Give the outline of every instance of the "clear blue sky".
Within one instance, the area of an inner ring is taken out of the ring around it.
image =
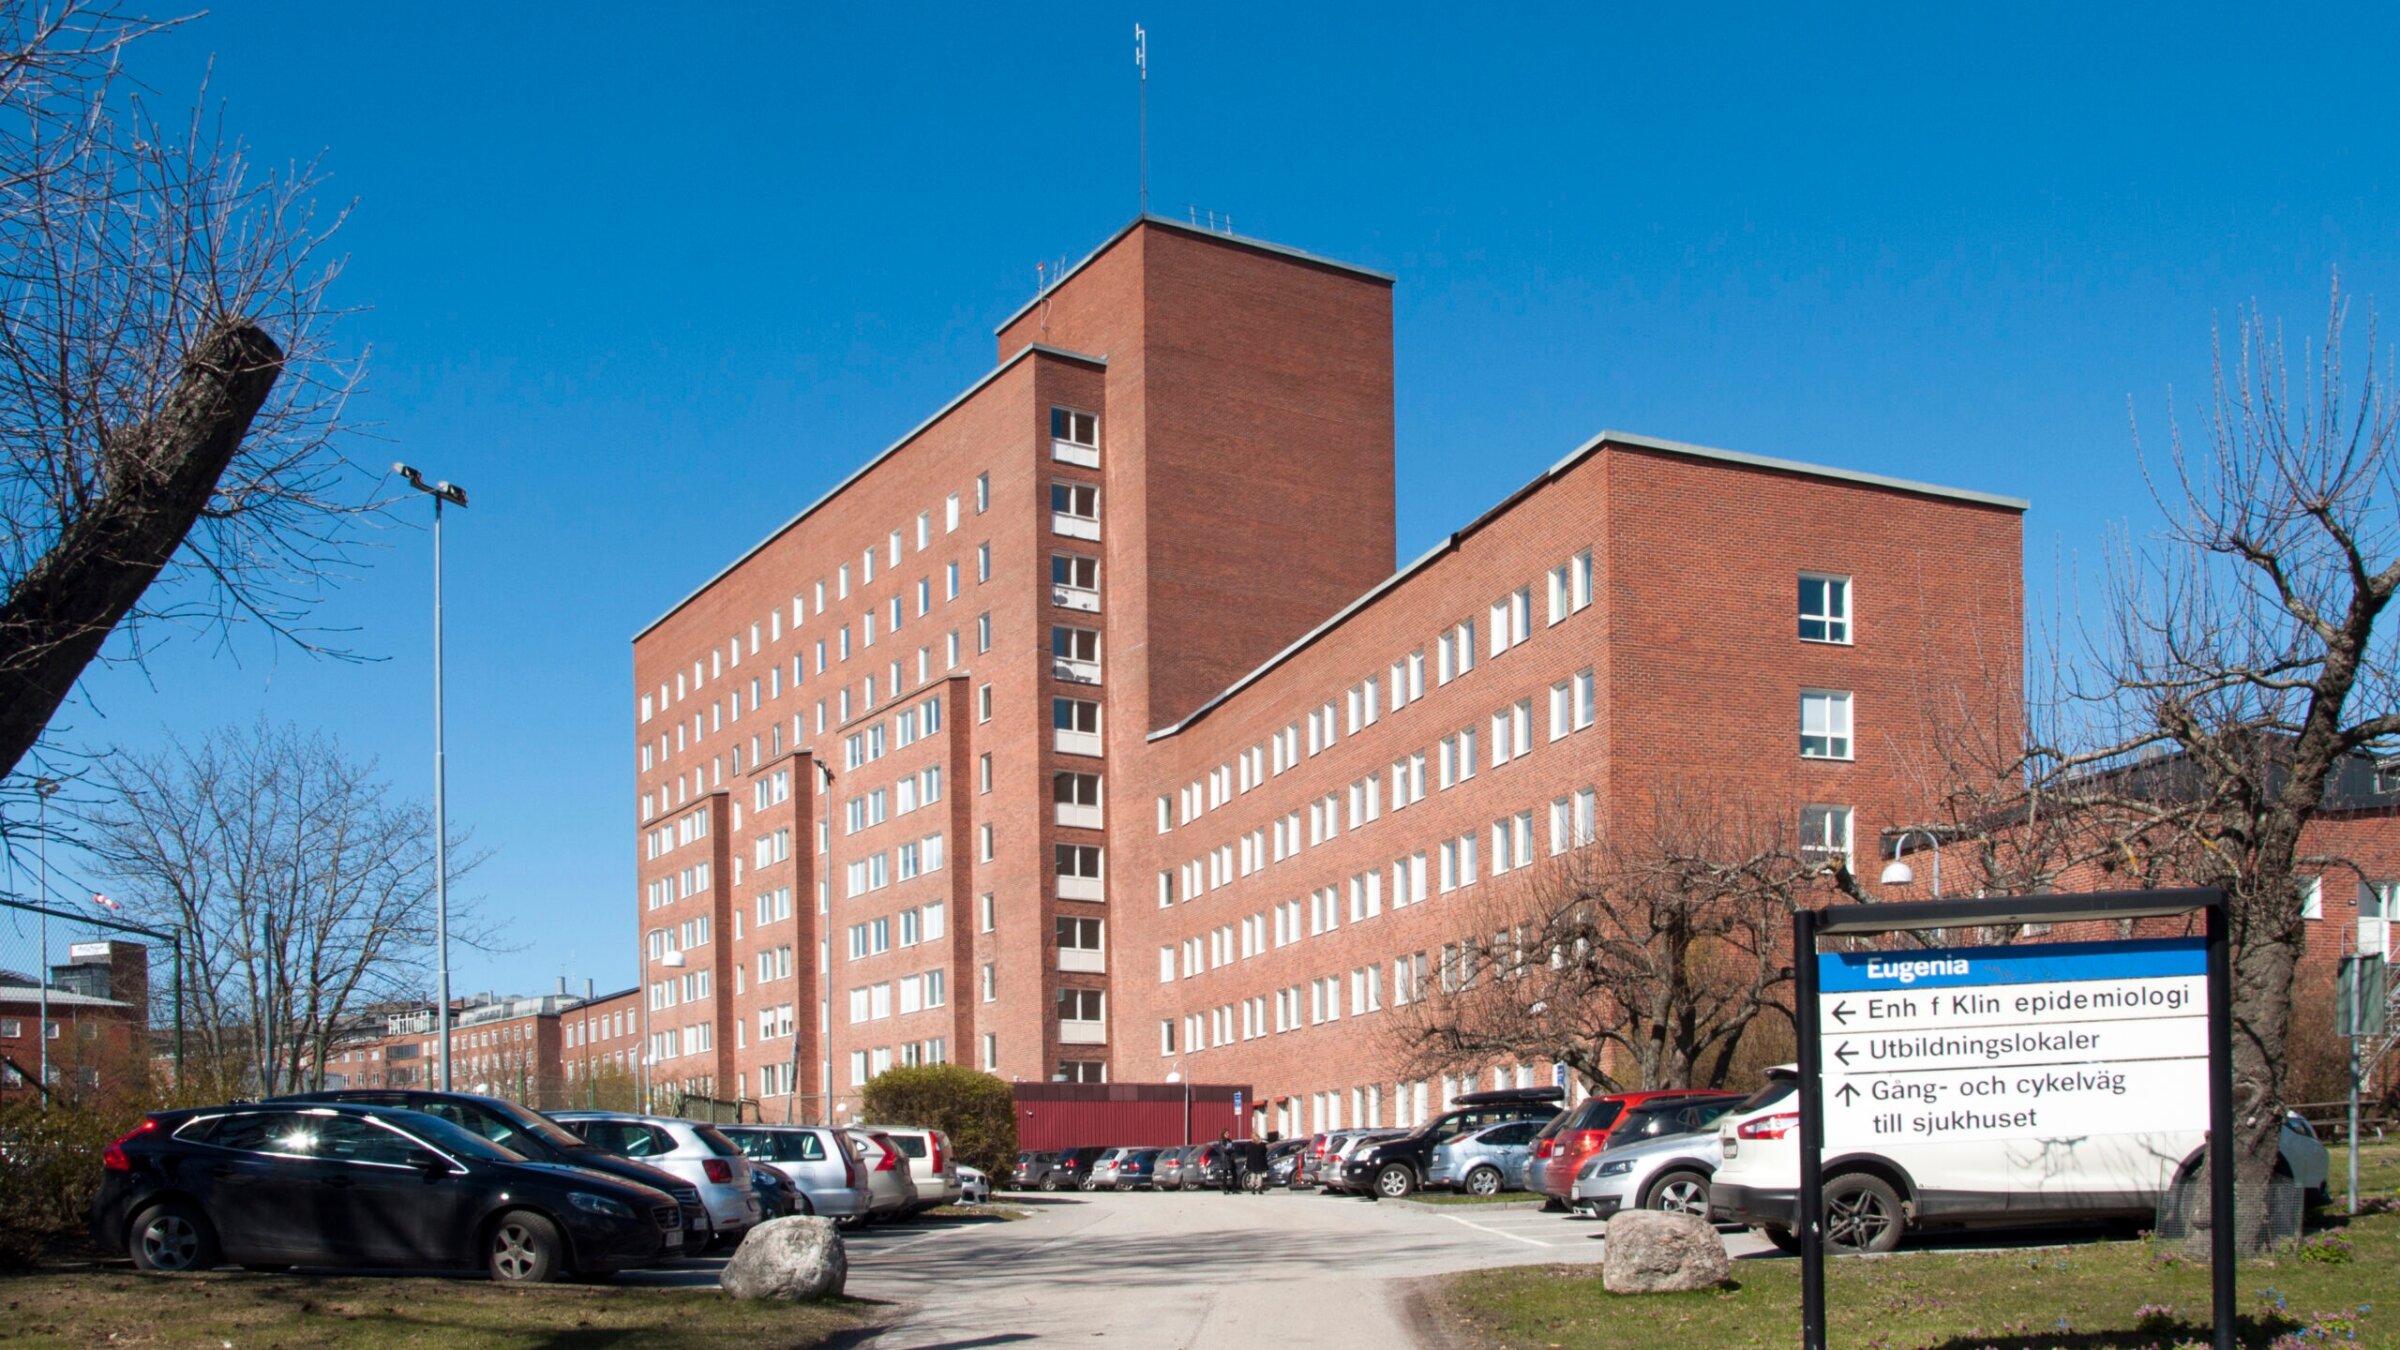
[[[637,628],[990,366],[993,324],[1031,294],[1037,260],[1081,257],[1136,208],[1134,21],[1150,28],[1152,206],[1229,211],[1242,231],[1396,273],[1401,552],[1412,555],[1604,426],[2030,497],[2028,578],[2040,595],[2113,518],[2150,519],[2126,431],[2129,396],[2155,425],[2171,382],[2190,400],[2206,387],[2210,324],[2254,300],[2304,334],[2320,325],[2329,273],[2400,310],[2400,193],[2385,6],[2267,20],[2256,7],[1908,7],[1873,16],[1791,5],[1681,17],[1619,7],[1389,6],[1322,16],[1292,5],[853,6],[477,8],[241,3],[139,51],[137,72],[179,97],[214,55],[214,93],[266,161],[325,152],[335,196],[357,198],[340,298],[365,307],[350,332],[374,348],[358,462],[406,460],[475,494],[450,533],[451,810],[496,855],[473,882],[521,949],[458,960],[462,990],[632,978],[634,918],[629,638]],[[140,745],[264,712],[335,731],[414,792],[430,788],[427,539],[391,529],[322,614],[379,662],[329,665],[255,639],[171,648],[148,671],[96,673],[67,739]]]

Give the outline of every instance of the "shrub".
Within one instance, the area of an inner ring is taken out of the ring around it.
[[[864,1086],[864,1108],[869,1122],[936,1128],[947,1134],[960,1161],[1002,1179],[1013,1166],[1018,1147],[1011,1085],[995,1076],[954,1064],[891,1068]]]
[[[0,1268],[30,1265],[50,1250],[78,1243],[87,1226],[89,1206],[102,1178],[100,1153],[139,1119],[139,1112],[61,1101],[45,1112],[37,1095],[27,1092],[0,1103],[0,1231]]]

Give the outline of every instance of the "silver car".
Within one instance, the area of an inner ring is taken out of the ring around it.
[[[556,1113],[550,1118],[596,1147],[655,1166],[685,1179],[698,1188],[719,1244],[730,1244],[761,1220],[761,1209],[751,1176],[751,1165],[743,1151],[711,1125],[670,1117],[584,1111]]]
[[[1571,1185],[1568,1203],[1577,1212],[1604,1219],[1623,1209],[1646,1208],[1708,1217],[1710,1180],[1722,1161],[1721,1138],[1713,1126],[1693,1132],[1652,1137],[1604,1150],[1583,1163]]]
[[[804,1213],[836,1219],[852,1219],[868,1214],[872,1201],[865,1168],[835,1129],[811,1126],[721,1126],[720,1131],[754,1161],[771,1164],[791,1178],[804,1202]]]
[[[916,1192],[915,1209],[930,1209],[957,1203],[962,1194],[955,1154],[948,1136],[938,1129],[900,1126],[861,1125],[856,1128],[888,1137],[906,1157]]]
[[[1108,1149],[1095,1160],[1086,1178],[1081,1184],[1081,1189],[1088,1191],[1116,1189],[1119,1179],[1120,1164],[1130,1155],[1140,1151],[1132,1148],[1119,1147]]]
[[[1525,1171],[1535,1135],[1542,1129],[1546,1121],[1527,1119],[1483,1127],[1455,1135],[1437,1145],[1431,1153],[1425,1184],[1430,1188],[1447,1188],[1483,1196],[1524,1189]]]
[[[852,1128],[841,1132],[851,1141],[854,1155],[865,1169],[871,1197],[870,1217],[877,1220],[900,1217],[919,1209],[918,1194],[909,1160],[898,1142],[882,1131]]]

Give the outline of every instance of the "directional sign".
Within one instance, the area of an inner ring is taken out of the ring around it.
[[[2205,941],[2174,939],[1818,954],[1820,1040],[1824,1082],[1825,1146],[1828,1152],[1896,1143],[2039,1138],[2207,1129],[2209,1100]]]

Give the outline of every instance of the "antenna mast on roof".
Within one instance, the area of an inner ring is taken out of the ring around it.
[[[1138,22],[1134,27],[1135,55],[1138,74],[1138,94],[1140,131],[1139,186],[1140,213],[1147,216],[1147,130],[1146,99],[1147,95],[1146,32]]]

